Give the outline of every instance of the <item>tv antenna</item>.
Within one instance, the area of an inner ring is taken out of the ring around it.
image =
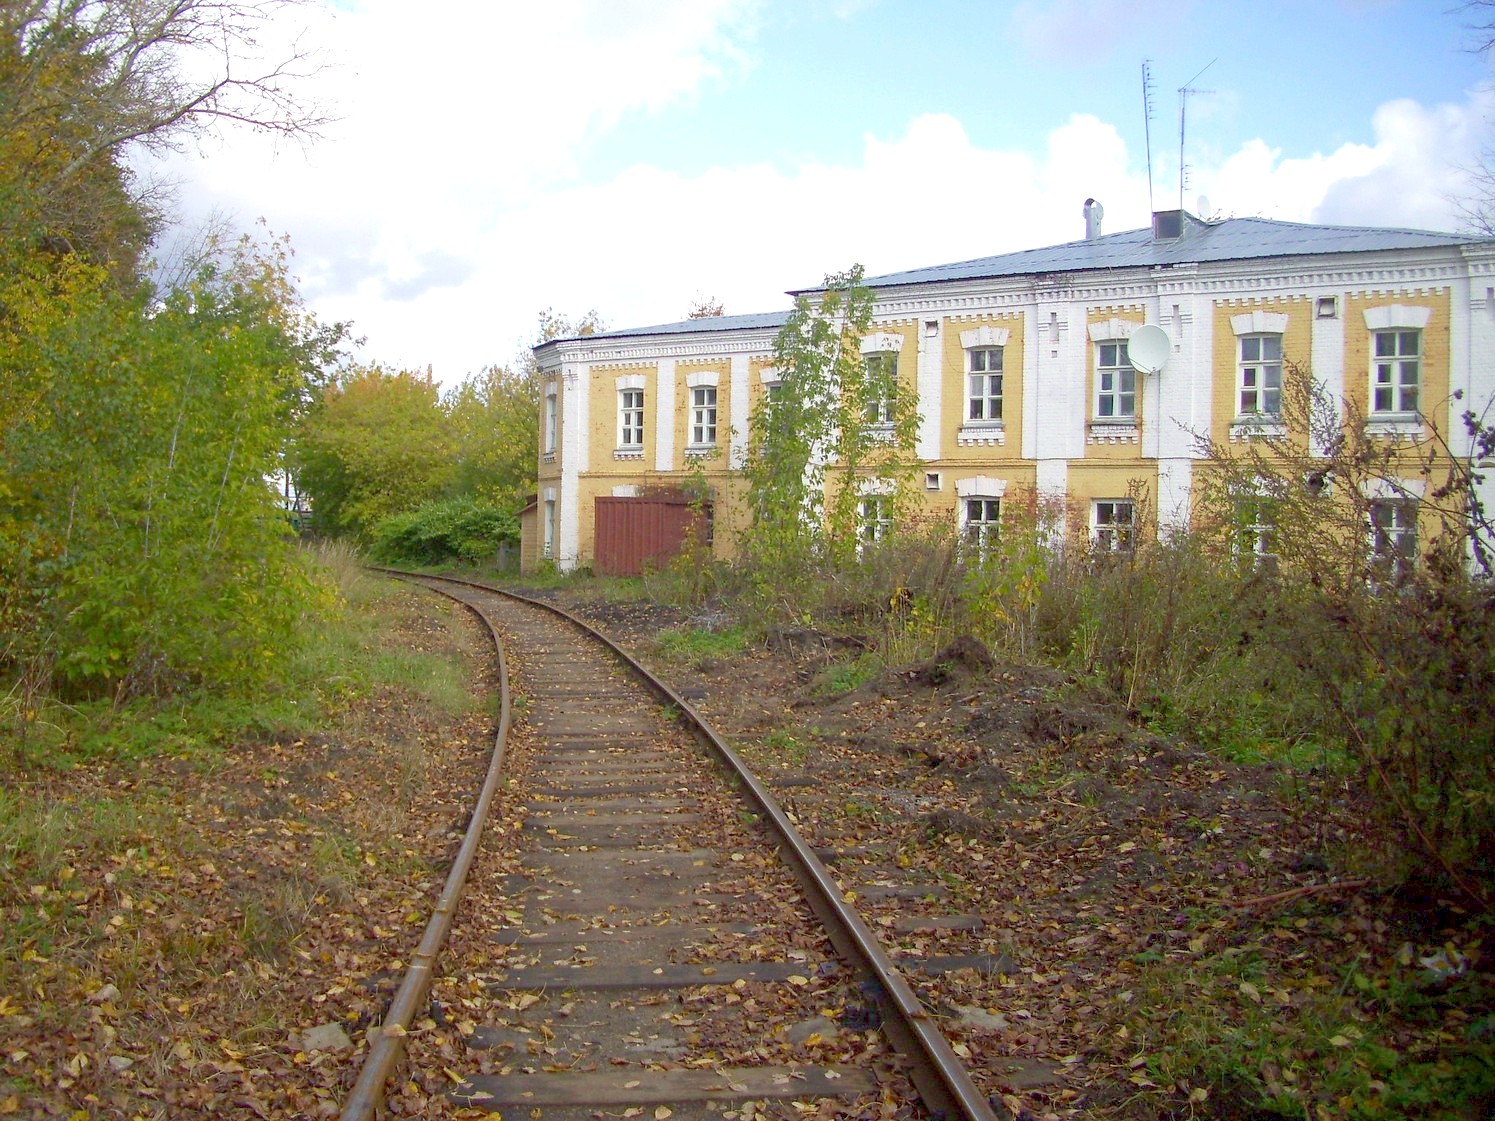
[[[1187,179],[1187,166],[1185,159],[1186,109],[1188,96],[1199,94],[1207,94],[1215,91],[1196,89],[1193,85],[1219,58],[1215,58],[1178,90],[1179,98],[1179,210],[1183,211],[1183,202]]]
[[[1142,93],[1144,112],[1144,127],[1149,193],[1149,212],[1155,211],[1153,195],[1153,175],[1150,133],[1150,127],[1153,114],[1153,85],[1150,60],[1144,59],[1142,63]]]

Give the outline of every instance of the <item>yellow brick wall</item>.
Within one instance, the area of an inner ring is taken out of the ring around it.
[[[943,323],[942,404],[939,421],[941,446],[951,464],[984,463],[1020,460],[1024,417],[1024,369],[1026,340],[1022,312],[997,316],[946,318]],[[965,447],[958,446],[958,433],[968,418],[969,391],[966,349],[961,344],[961,333],[985,326],[1007,329],[1010,333],[1003,352],[1003,444],[975,444]]]
[[[1448,412],[1450,351],[1450,294],[1446,288],[1409,290],[1350,296],[1345,302],[1345,396],[1363,413],[1369,414],[1372,349],[1372,333],[1365,325],[1365,310],[1392,305],[1430,308],[1432,313],[1422,331],[1419,406],[1431,428],[1441,432]]]
[[[1287,329],[1283,332],[1282,349],[1285,385],[1290,376],[1288,366],[1295,366],[1306,371],[1311,369],[1314,301],[1306,296],[1284,296],[1268,299],[1217,301],[1213,307],[1212,390],[1212,414],[1211,439],[1223,446],[1229,443],[1233,424],[1239,413],[1239,337],[1233,331],[1232,317],[1258,310],[1288,315]],[[1294,431],[1289,434],[1306,442],[1307,434],[1303,431]]]
[[[729,444],[732,421],[730,406],[732,380],[729,360],[677,364],[675,370],[674,423],[674,445],[676,453],[672,468],[683,469],[686,463],[685,450],[690,444],[692,421],[692,390],[687,384],[687,378],[693,373],[708,372],[717,373],[717,432],[716,445],[721,460],[725,458]]]

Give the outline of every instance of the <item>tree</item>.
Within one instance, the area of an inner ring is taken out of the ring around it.
[[[843,563],[856,555],[863,486],[876,482],[890,489],[880,494],[891,517],[907,501],[907,481],[915,462],[911,454],[919,420],[912,395],[905,389],[889,356],[864,357],[860,345],[871,324],[875,294],[862,283],[863,270],[859,264],[846,272],[828,276],[818,302],[801,295],[774,343],[774,361],[782,380],[777,390],[761,399],[752,416],[745,469],[752,522],[745,532],[745,551],[758,565],[800,564],[812,558]]]
[[[725,305],[714,296],[701,295],[693,299],[687,314],[690,319],[720,317],[725,315]]]
[[[1419,881],[1453,887],[1488,909],[1495,862],[1495,753],[1495,710],[1487,703],[1495,687],[1495,526],[1480,497],[1481,464],[1495,449],[1495,427],[1469,410],[1462,415],[1469,447],[1456,452],[1433,422],[1426,439],[1401,444],[1368,433],[1365,412],[1327,392],[1305,369],[1284,366],[1281,435],[1256,436],[1243,446],[1204,441],[1212,466],[1201,482],[1201,520],[1226,561],[1254,567],[1253,610],[1240,642],[1270,648],[1281,666],[1315,684],[1323,722],[1317,733],[1342,738],[1378,813],[1399,836],[1398,851],[1415,854]]]
[[[456,441],[437,386],[429,371],[392,371],[373,364],[351,368],[326,390],[322,402],[304,418],[291,450],[291,465],[301,488],[312,500],[313,527],[321,533],[368,538],[378,521],[448,495],[454,479]]]
[[[314,594],[266,478],[277,465],[305,378],[307,314],[296,304],[279,254],[245,242],[221,270],[206,270],[188,286],[157,298],[119,290],[102,267],[32,258],[27,269],[0,282],[0,300],[19,329],[0,333],[0,383],[10,387],[0,406],[0,669],[19,674],[31,691],[56,687],[73,696],[160,694],[209,682],[226,687],[265,679],[277,655],[294,645],[301,616]]]
[[[223,121],[290,136],[313,134],[327,119],[292,93],[295,83],[316,70],[309,53],[293,47],[285,60],[266,62],[256,57],[258,33],[275,13],[295,0],[13,0],[0,9],[0,240],[46,238],[56,247],[118,264],[127,275],[160,221],[149,191],[138,187],[123,156],[131,146],[170,147]]]
[[[535,486],[540,393],[537,378],[532,374],[512,372],[508,367],[493,366],[466,380],[448,395],[444,403],[454,431],[457,461],[454,483],[457,493],[472,495],[501,506],[517,508]]]

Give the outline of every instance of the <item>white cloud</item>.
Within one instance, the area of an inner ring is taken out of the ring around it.
[[[716,295],[735,313],[787,306],[786,292],[860,260],[873,274],[1073,240],[1083,236],[1082,202],[1092,196],[1104,203],[1106,232],[1145,226],[1149,193],[1140,153],[1129,152],[1116,126],[1090,114],[1075,114],[1036,147],[978,148],[956,116],[915,116],[898,135],[866,135],[859,159],[839,166],[812,160],[714,168],[694,176],[640,163],[603,182],[582,182],[571,165],[591,137],[625,117],[691,98],[747,68],[760,0],[549,0],[544,4],[466,4],[414,10],[396,0],[362,0],[311,31],[337,46],[342,68],[329,72],[345,119],[324,142],[304,152],[237,136],[200,160],[178,158],[168,169],[182,179],[187,223],[215,209],[229,210],[244,227],[263,214],[273,230],[292,234],[304,293],[325,319],[353,319],[370,358],[412,368],[430,364],[447,383],[516,354],[545,306],[572,314],[596,307],[615,328],[679,319],[699,293]],[[1462,164],[1473,162],[1491,98],[1471,95],[1463,104],[1425,108],[1408,101],[1387,102],[1373,116],[1374,142],[1289,159],[1261,139],[1192,168],[1193,182],[1221,211],[1297,220],[1449,227]],[[1141,9],[1125,0],[1066,0],[1058,14],[1118,30]]]
[[[1406,99],[1383,103],[1372,116],[1373,144],[1345,144],[1330,152],[1285,159],[1262,139],[1249,142],[1217,166],[1192,169],[1193,180],[1223,214],[1342,224],[1451,229],[1458,223],[1456,200],[1470,190],[1468,170],[1478,159],[1495,100],[1489,91],[1474,91],[1463,103],[1425,107]]]

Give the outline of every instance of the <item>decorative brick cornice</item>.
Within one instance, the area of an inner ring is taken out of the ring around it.
[[[1091,421],[1087,428],[1087,444],[1136,444],[1140,442],[1140,428],[1137,424],[1114,423]]]
[[[1005,446],[1005,425],[998,425],[963,426],[957,431],[957,446],[965,447],[976,446]]]

